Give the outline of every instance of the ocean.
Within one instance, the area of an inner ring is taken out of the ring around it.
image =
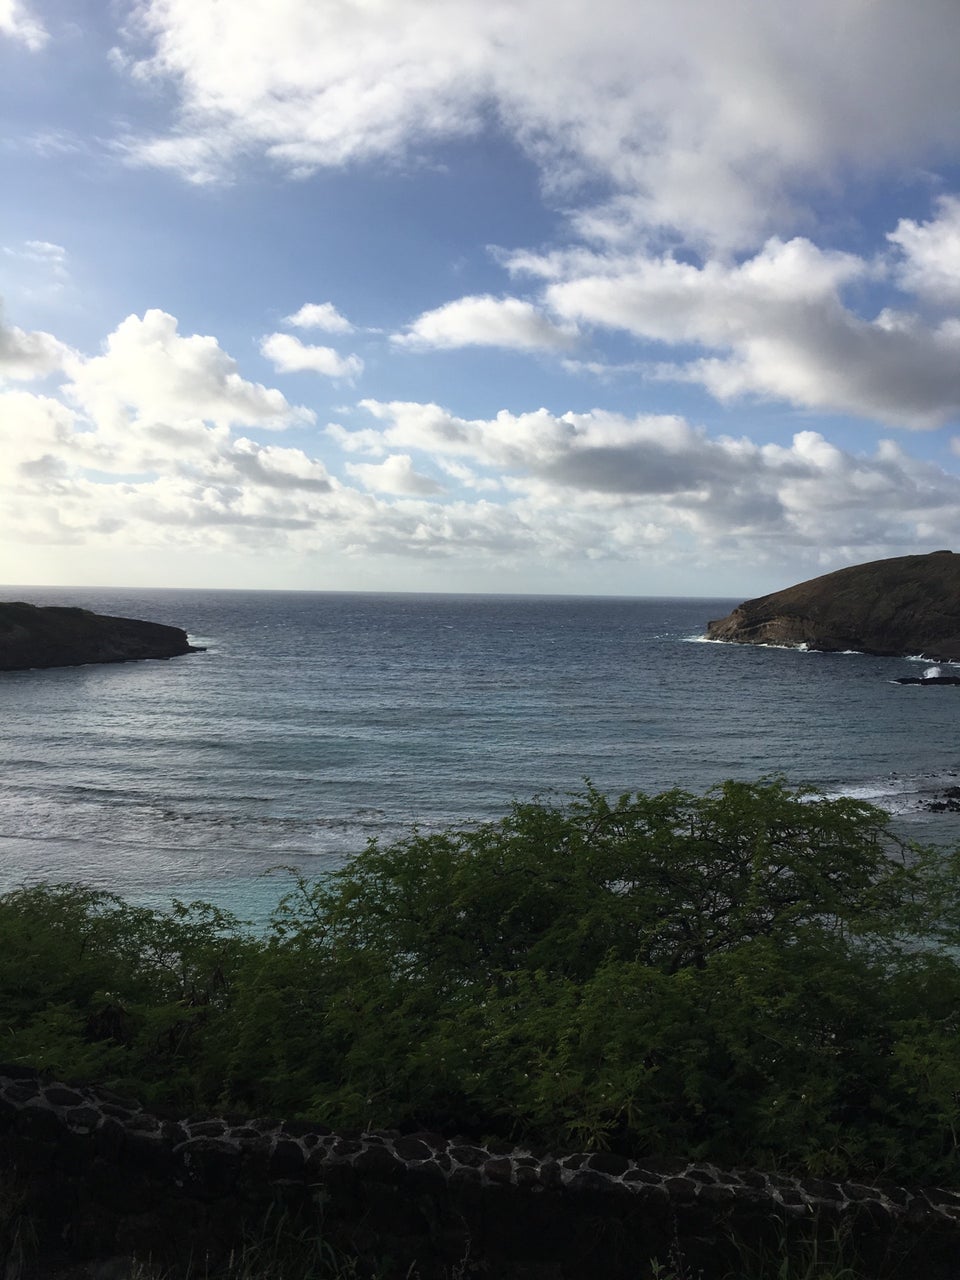
[[[960,781],[960,688],[897,686],[895,677],[919,673],[921,660],[724,645],[702,640],[706,622],[729,612],[736,600],[27,588],[7,587],[1,598],[79,606],[181,626],[207,651],[179,659],[0,674],[0,890],[39,879],[83,881],[153,905],[201,897],[260,920],[289,882],[289,867],[321,876],[373,839],[499,818],[516,798],[560,797],[590,782],[607,794],[681,787],[699,793],[727,778],[752,779],[771,774],[885,806],[906,838],[953,846],[960,842],[960,815],[928,812],[928,801]]]

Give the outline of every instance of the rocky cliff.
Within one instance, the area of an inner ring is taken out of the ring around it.
[[[97,614],[85,609],[69,607],[41,607],[21,602],[0,603],[0,671],[80,665],[91,663],[111,663],[150,658],[168,658],[197,651],[188,642],[186,632],[178,628],[157,623]]]
[[[741,604],[725,618],[708,623],[707,639],[753,644],[803,645],[819,651],[855,650],[885,656],[922,655],[938,661],[960,661],[960,556],[946,550],[928,554],[893,558],[849,567]]]

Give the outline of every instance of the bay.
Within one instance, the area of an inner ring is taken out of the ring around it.
[[[183,626],[207,652],[173,660],[0,674],[0,888],[40,879],[79,880],[144,901],[203,897],[261,919],[286,880],[264,874],[279,863],[321,876],[372,839],[496,818],[515,800],[580,790],[586,777],[606,793],[682,787],[699,793],[725,778],[753,779],[770,774],[886,805],[904,837],[952,845],[960,842],[958,815],[929,813],[924,805],[960,778],[957,731],[960,689],[897,686],[895,676],[917,673],[919,661],[713,644],[701,639],[708,619],[725,615],[737,600],[464,596],[0,587],[4,598],[68,604]]]

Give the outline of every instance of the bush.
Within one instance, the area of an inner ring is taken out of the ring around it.
[[[0,1031],[5,1041],[0,1057],[74,1079],[95,1079],[140,1092],[147,1098],[169,1099],[189,1104],[209,1101],[216,1084],[207,1080],[216,1057],[214,1029],[229,1006],[239,965],[260,949],[242,933],[234,916],[206,904],[174,904],[168,913],[136,907],[113,894],[80,886],[39,884],[0,896]]]
[[[701,798],[680,791],[607,799],[592,788],[567,804],[517,804],[502,822],[371,846],[322,883],[302,881],[279,903],[267,935],[255,938],[228,915],[198,904],[157,914],[75,886],[22,889],[0,899],[0,1020],[11,1055],[69,1076],[92,1075],[159,1100],[317,1118],[334,1125],[423,1126],[565,1146],[608,1146],[633,1155],[687,1154],[698,1158],[930,1181],[953,1169],[956,1156],[960,968],[955,961],[960,905],[957,856],[903,847],[882,812],[859,802],[828,799],[769,781],[724,784]]]

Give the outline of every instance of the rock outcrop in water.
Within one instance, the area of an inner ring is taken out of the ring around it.
[[[707,623],[707,638],[738,643],[801,646],[820,651],[856,650],[883,656],[922,655],[938,661],[960,661],[960,556],[946,550],[928,554],[900,557],[849,567],[744,603],[725,618]]]
[[[186,632],[176,627],[146,621],[100,615],[81,608],[52,606],[41,607],[21,602],[0,603],[0,671],[82,665],[93,663],[114,663],[151,658],[168,658],[198,651],[188,641]]]

